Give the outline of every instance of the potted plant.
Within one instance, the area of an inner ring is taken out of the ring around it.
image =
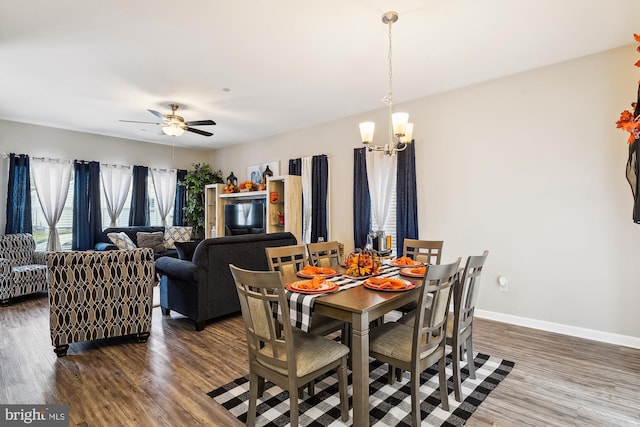
[[[184,181],[180,181],[179,185],[185,186],[187,193],[186,199],[187,203],[184,212],[185,221],[192,227],[192,234],[193,238],[204,238],[204,232],[205,210],[204,202],[205,186],[209,184],[219,183],[223,183],[222,174],[221,170],[213,171],[208,164],[198,163],[192,165],[192,170],[188,171],[185,177]]]

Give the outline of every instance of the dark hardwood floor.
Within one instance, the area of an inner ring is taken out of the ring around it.
[[[0,310],[0,403],[68,403],[70,407],[70,425],[91,426],[232,426],[241,424],[205,394],[213,389],[247,373],[245,338],[240,315],[208,324],[203,332],[194,332],[193,323],[175,314],[163,318],[159,308],[154,308],[152,332],[147,344],[138,344],[133,337],[103,340],[71,345],[67,357],[58,359],[52,350],[48,327],[48,300],[45,294],[23,298]],[[477,319],[474,343],[476,350],[516,362],[514,370],[492,393],[469,420],[468,426],[619,426],[640,425],[640,350],[620,347],[501,323]]]

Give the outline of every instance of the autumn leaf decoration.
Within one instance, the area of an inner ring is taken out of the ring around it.
[[[629,144],[633,143],[636,139],[640,138],[640,115],[634,118],[634,113],[628,110],[624,110],[620,115],[619,119],[616,123],[616,127],[630,133],[628,141]],[[640,35],[634,33],[634,38],[636,42],[640,43]],[[637,110],[637,103],[633,102],[631,105],[634,111]],[[636,67],[640,67],[640,59],[634,64]],[[635,49],[640,53],[640,45]],[[640,84],[640,80],[638,83]]]

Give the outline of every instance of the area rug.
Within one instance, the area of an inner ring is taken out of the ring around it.
[[[454,398],[450,355],[447,359],[447,371],[450,412],[441,409],[437,366],[428,369],[421,374],[421,396],[422,426],[462,426],[496,386],[507,376],[514,366],[512,362],[477,352],[475,359],[476,380],[469,379],[466,363],[461,370],[463,402],[457,402]],[[370,367],[370,426],[411,426],[411,411],[409,374],[405,373],[403,380],[392,385],[387,384],[387,366],[371,358]],[[305,426],[337,426],[352,425],[352,413],[350,409],[350,421],[345,424],[340,418],[337,377],[334,373],[324,377],[316,382],[315,395],[310,397],[305,393],[305,399],[299,403],[299,424]],[[289,412],[288,393],[267,380],[264,395],[258,400],[256,425],[261,426],[285,426],[289,424]],[[247,375],[212,391],[207,394],[232,413],[239,420],[245,424],[248,407],[249,381]],[[350,384],[349,397],[353,389]]]

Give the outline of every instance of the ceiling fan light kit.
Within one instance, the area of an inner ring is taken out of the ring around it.
[[[213,133],[195,128],[192,126],[200,126],[217,125],[213,120],[202,120],[185,122],[183,117],[175,114],[179,107],[178,104],[173,103],[168,105],[173,111],[169,114],[164,115],[157,111],[149,109],[147,111],[157,117],[162,121],[158,123],[122,120],[120,120],[121,122],[154,124],[162,126],[162,130],[164,134],[174,137],[181,136],[186,131],[199,134],[208,137],[213,135]]]

